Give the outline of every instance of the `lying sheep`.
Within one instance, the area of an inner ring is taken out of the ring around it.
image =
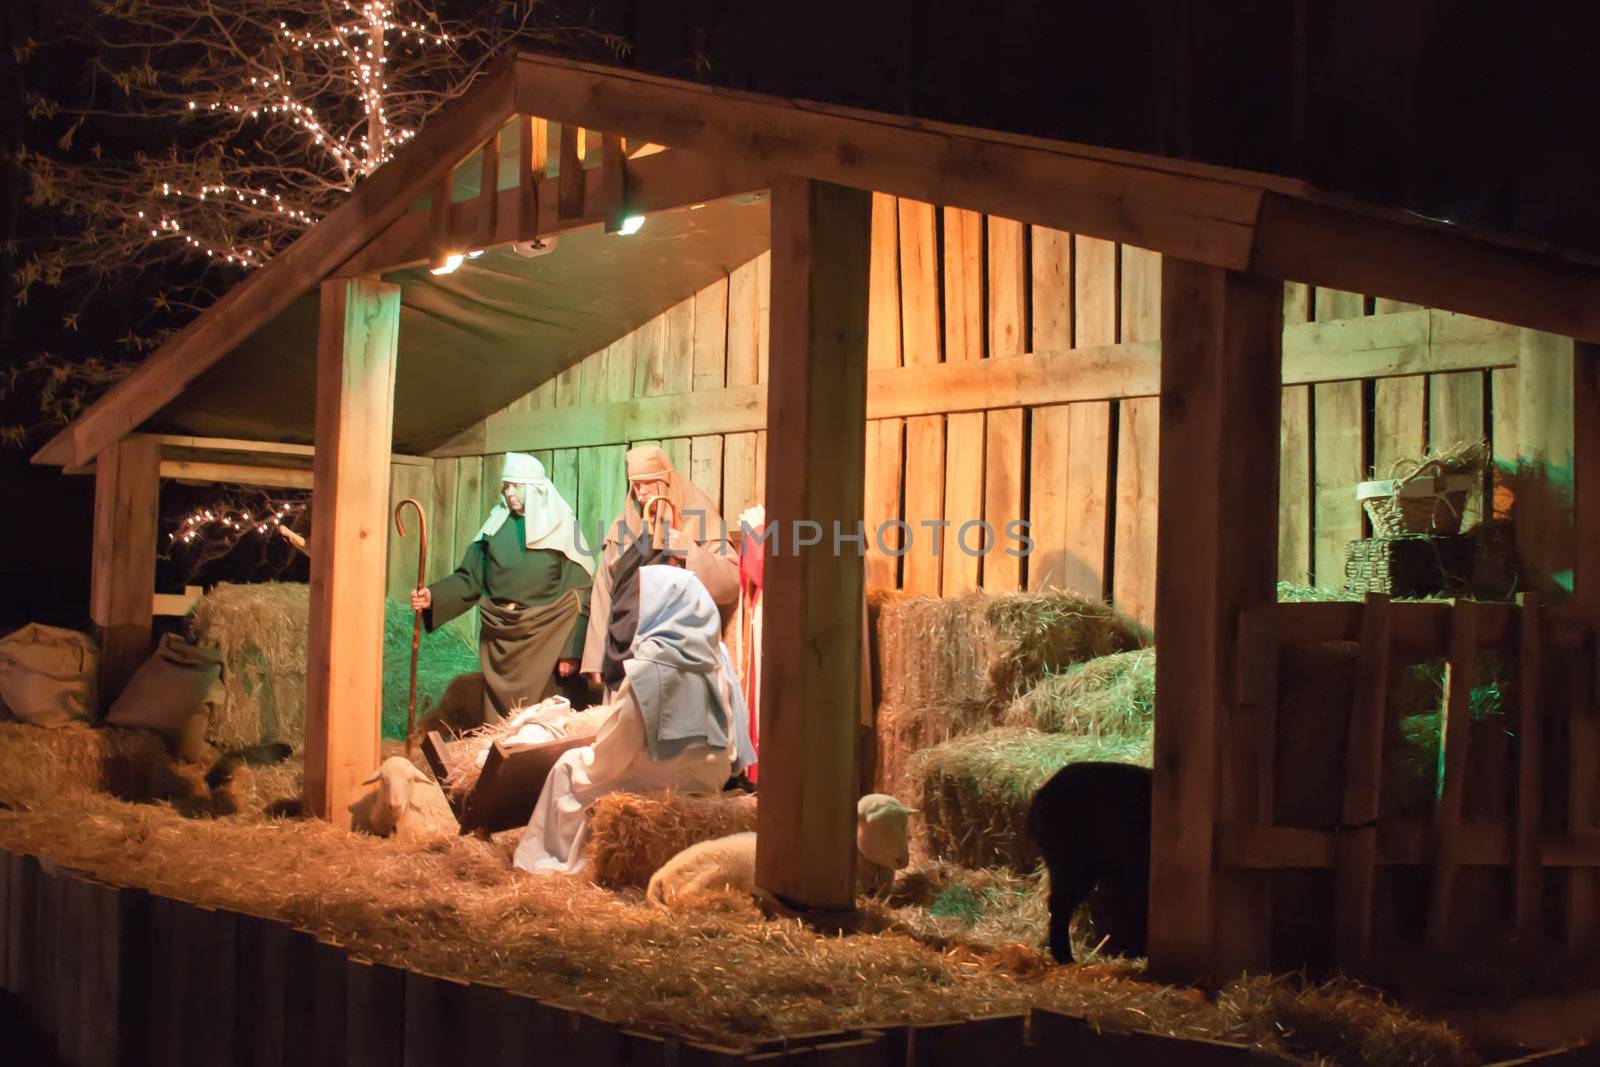
[[[744,832],[698,843],[680,851],[655,872],[647,886],[646,899],[657,906],[668,906],[699,893],[724,888],[753,893],[755,889],[756,833]],[[886,794],[872,794],[860,799],[857,807],[858,885],[869,894],[886,892],[896,872],[910,862],[906,815],[914,813]]]
[[[403,756],[392,756],[384,760],[376,772],[362,784],[377,784],[378,788],[367,812],[367,827],[377,836],[393,836],[402,841],[414,841],[428,836],[459,833],[459,824],[440,786]]]

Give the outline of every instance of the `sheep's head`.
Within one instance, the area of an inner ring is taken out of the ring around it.
[[[395,821],[410,803],[411,792],[415,784],[428,782],[429,778],[410,761],[400,756],[391,756],[383,761],[378,770],[362,784],[378,784],[378,794],[374,805],[386,813],[391,823]]]
[[[863,857],[880,866],[892,870],[904,869],[909,863],[909,838],[907,817],[918,810],[904,807],[894,797],[884,794],[870,794],[858,800],[857,837],[858,850]]]

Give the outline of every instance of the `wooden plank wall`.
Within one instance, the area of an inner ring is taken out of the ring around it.
[[[687,394],[761,383],[767,359],[767,282],[771,256],[765,253],[507,406],[508,413],[591,406],[634,398]],[[746,508],[759,502],[764,475],[765,433],[755,431],[650,440],[534,452],[578,517],[587,543],[593,543],[620,511],[626,491],[624,455],[630,445],[656,444],[720,506],[731,527]],[[484,456],[436,457],[430,492],[430,581],[454,569],[498,497],[503,453]],[[391,595],[399,595],[414,582],[415,554],[390,577]],[[475,635],[476,619],[469,616],[455,623]],[[417,480],[404,473],[397,475],[396,499],[415,493],[400,492],[399,482]]]
[[[930,595],[1060,588],[1107,598],[1146,624],[1153,622],[1158,411],[1153,395],[983,409],[928,411],[868,421],[866,498],[868,587]],[[1096,347],[1159,340],[1160,256],[1145,250],[876,193],[873,204],[869,355],[870,371],[1011,359],[1035,352],[1093,361]],[[1447,334],[1456,318],[1427,317],[1426,334],[1405,343],[1432,353],[1423,357],[1381,338],[1348,342],[1357,359],[1373,344],[1384,359],[1444,359],[1448,365],[1497,369],[1286,386],[1281,420],[1279,577],[1295,583],[1341,587],[1346,542],[1367,533],[1354,486],[1404,456],[1485,436],[1507,470],[1518,462],[1517,331],[1507,330],[1502,354],[1498,334],[1481,328],[1453,352]],[[769,255],[763,255],[511,404],[504,413],[611,404],[629,399],[725,391],[764,380]],[[657,443],[720,504],[730,524],[762,494],[765,436],[746,424],[737,432],[668,438]],[[438,575],[460,555],[497,493],[492,457],[439,457],[434,470],[434,513],[456,518],[436,521],[429,574]],[[616,514],[624,491],[622,442],[539,453],[590,532]],[[1336,334],[1342,321],[1414,311],[1410,306],[1290,283],[1285,293],[1285,327],[1327,324]],[[1007,553],[1006,525],[1028,520],[1035,550],[1025,559]],[[984,544],[982,521],[995,532],[996,544],[982,559],[960,550]],[[1495,497],[1474,496],[1471,523],[1487,499],[1508,500],[1507,485]],[[1400,330],[1400,319],[1372,327]]]

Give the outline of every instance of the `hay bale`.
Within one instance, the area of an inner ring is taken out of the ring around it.
[[[912,771],[920,780],[926,848],[930,855],[969,867],[1004,866],[1027,874],[1037,865],[1040,857],[1027,832],[1027,813],[1035,793],[1054,773],[1072,762],[1111,761],[1152,766],[1151,737],[1121,738],[1047,733],[1027,728],[1003,727],[955,739],[913,755]]]
[[[161,736],[149,730],[113,727],[95,728],[75,722],[54,730],[9,722],[0,724],[0,805],[24,809],[100,792],[131,800],[176,799],[193,793],[193,783],[177,773]]]
[[[1152,731],[1155,699],[1155,649],[1144,649],[1105,656],[1071,668],[1065,673],[1046,677],[1008,705],[1001,717],[1001,725],[1035,728],[1041,731],[1118,738],[1144,738]]]
[[[669,790],[638,793],[611,793],[600,798],[590,811],[588,853],[594,882],[610,888],[645,888],[652,874],[681,850],[705,840],[756,829],[756,798],[740,794],[700,796]]]
[[[952,598],[905,597],[885,600],[879,610],[878,628],[881,702],[878,718],[879,790],[908,797],[907,763],[913,752],[999,723],[1006,706],[1041,682],[1082,662],[1146,646],[1148,637],[1140,627],[1098,599],[1056,591],[996,595],[979,592]]]
[[[245,584],[218,583],[194,608],[199,643],[222,653],[225,699],[214,714],[206,737],[220,748],[233,749],[265,740],[283,740],[297,747],[303,742],[309,590],[304,583],[265,582]],[[479,670],[478,651],[455,626],[424,635],[418,654],[416,715],[419,721],[438,706],[455,678]],[[413,614],[408,604],[386,599],[383,676],[383,737],[400,740],[405,736]]]
[[[298,747],[303,741],[309,589],[304,583],[265,582],[246,584],[219,583],[200,599],[194,610],[198,643],[222,653],[225,699],[214,711],[206,738],[222,749],[234,749],[265,740],[282,740]]]

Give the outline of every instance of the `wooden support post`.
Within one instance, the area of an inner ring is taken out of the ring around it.
[[[451,209],[453,194],[453,174],[448,172],[430,192],[429,239],[430,267],[436,269],[445,266],[448,255],[465,253],[465,249],[450,247]]]
[[[558,193],[557,216],[559,220],[580,219],[584,215],[585,181],[583,171],[581,139],[583,130],[564,122],[559,131]]]
[[[1241,753],[1225,753],[1247,711],[1237,698],[1235,645],[1241,611],[1276,603],[1274,560],[1277,549],[1277,499],[1283,283],[1167,257],[1163,261],[1161,283],[1161,375],[1156,604],[1157,706],[1149,946],[1152,971],[1162,975],[1215,980],[1266,964],[1266,887],[1261,875],[1219,870],[1216,828],[1220,811],[1255,805],[1260,789]]]
[[[601,138],[600,189],[601,209],[604,228],[606,233],[616,233],[622,228],[627,212],[627,165],[620,136],[604,133]]]
[[[381,707],[384,587],[388,522],[388,491],[400,288],[370,279],[324,282],[321,293],[315,421],[314,498],[305,732],[305,798],[311,813],[345,825],[350,804],[378,763]]]
[[[100,647],[98,690],[101,707],[108,707],[150,651],[157,531],[160,459],[159,443],[152,437],[132,434],[107,448],[97,456],[91,572],[90,613],[94,636]]]
[[[1383,746],[1390,656],[1390,603],[1387,594],[1367,593],[1363,607],[1355,698],[1350,717],[1345,754],[1342,832],[1336,839],[1335,952],[1340,963],[1352,967],[1366,964],[1371,957],[1373,888],[1376,863]]]
[[[1538,593],[1519,594],[1518,733],[1518,760],[1513,882],[1515,929],[1520,938],[1535,940],[1540,932],[1543,889],[1541,839],[1543,830],[1544,688],[1544,655]]]
[[[1472,600],[1461,600],[1453,602],[1445,682],[1444,720],[1441,724],[1440,774],[1433,819],[1432,868],[1427,930],[1429,946],[1440,950],[1448,944],[1453,919],[1456,876],[1461,865],[1461,827],[1465,782],[1471,694],[1477,657],[1477,604]]]
[[[1574,346],[1572,403],[1573,541],[1574,601],[1591,612],[1600,608],[1600,345],[1580,342]],[[1568,830],[1573,835],[1589,832],[1600,820],[1600,781],[1600,681],[1595,680],[1600,666],[1600,639],[1589,644],[1588,653],[1597,660],[1574,687],[1569,742]],[[1597,915],[1600,906],[1600,881],[1593,869],[1572,869],[1568,875],[1567,914],[1567,948],[1576,954],[1594,949]]]
[[[871,206],[868,192],[798,179],[782,179],[773,187],[769,447],[765,499],[768,521],[778,525],[781,544],[767,551],[765,596],[785,609],[767,616],[764,633],[760,732],[763,748],[756,884],[783,902],[806,911],[843,911],[854,907],[854,837],[863,561],[853,542],[837,543],[836,532],[852,536],[863,518],[868,284]],[[797,549],[798,520],[811,520],[821,527],[821,543]]]
[[[529,238],[538,232],[538,193],[540,181],[544,178],[548,152],[548,126],[545,119],[523,116],[521,123],[518,162],[518,195],[519,233]]]
[[[477,204],[478,237],[474,243],[478,249],[493,243],[498,221],[498,181],[500,165],[499,134],[495,133],[485,142],[480,152],[480,188]]]

